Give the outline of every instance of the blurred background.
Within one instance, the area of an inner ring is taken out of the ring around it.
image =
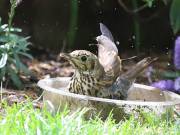
[[[178,3],[178,0],[158,0],[160,1],[152,0],[112,0],[114,1],[106,0],[42,0],[22,0],[16,9],[16,13],[13,22],[13,26],[22,28],[23,32],[22,32],[25,36],[29,35],[31,36],[30,40],[33,48],[40,48],[53,51],[54,53],[58,53],[62,50],[66,50],[83,49],[94,50],[94,47],[91,47],[87,44],[96,43],[95,38],[96,36],[100,35],[99,24],[101,22],[105,24],[111,31],[118,46],[119,51],[123,52],[127,50],[131,50],[152,52],[162,52],[166,53],[167,50],[173,48],[174,40],[178,32],[172,25],[171,16],[176,16],[177,11],[172,15],[171,15],[173,2]],[[8,13],[10,9],[10,2],[6,0],[0,0],[0,14],[3,23],[7,23],[8,19]],[[180,5],[175,4],[176,8]]]

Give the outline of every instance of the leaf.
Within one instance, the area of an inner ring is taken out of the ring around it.
[[[15,64],[17,69],[20,70],[20,60],[18,55],[13,51],[13,53],[15,60]]]
[[[150,7],[151,8],[153,4],[154,0],[142,0],[147,3],[148,7]]]
[[[4,30],[0,27],[0,32],[2,32]],[[0,25],[1,27],[1,16],[0,18]]]
[[[1,42],[5,43],[9,41],[9,38],[6,36],[0,36],[0,42]]]
[[[18,28],[10,28],[10,32],[22,32],[22,30]],[[9,28],[5,28],[4,31],[7,32],[9,31]]]
[[[27,46],[31,44],[31,43],[27,41],[30,37],[23,38],[23,37],[18,36],[16,41],[18,41],[16,43],[18,44],[16,48],[17,48],[17,52],[20,52],[18,51],[23,50],[24,52],[28,50],[29,50]]]
[[[0,45],[0,49],[7,52],[9,50],[14,47],[13,46],[13,45],[9,43],[7,43],[3,45]]]
[[[176,34],[180,29],[180,0],[173,0],[171,5],[170,12],[170,20],[171,24],[174,34]]]
[[[8,56],[8,54],[7,53],[3,53],[1,58],[0,61],[0,68],[3,68],[6,64]]]
[[[29,50],[30,49],[26,46],[30,45],[30,43],[20,43],[22,44],[18,44],[17,48],[17,52],[21,51],[25,52]]]
[[[0,26],[3,30],[7,28],[9,26],[6,24],[4,24]]]
[[[176,71],[178,72],[173,72],[167,71],[169,72],[162,72],[161,75],[162,77],[167,78],[173,79],[179,77],[180,76],[180,72]]]
[[[26,75],[30,75],[31,73],[29,69],[28,70],[27,66],[22,63],[20,63],[21,65],[20,64],[21,69]]]
[[[26,41],[31,38],[29,37],[31,36],[26,36],[28,37],[23,37],[22,40]]]
[[[23,88],[23,85],[20,79],[15,71],[9,66],[8,65],[8,69],[10,77],[16,87],[19,89]]]
[[[22,29],[18,28],[10,28],[10,31],[13,32],[22,32]]]
[[[31,59],[33,59],[33,56],[27,53],[23,52],[19,52],[17,53],[27,57]]]
[[[14,52],[13,54],[14,54],[15,61],[14,61],[16,65],[16,67],[18,70],[23,72],[27,75],[31,74],[30,73],[30,72],[26,66],[22,63],[18,55]]]
[[[170,0],[162,0],[165,5],[167,5],[169,1]]]

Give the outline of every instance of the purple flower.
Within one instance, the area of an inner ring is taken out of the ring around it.
[[[174,82],[171,80],[160,80],[162,81],[155,82],[150,85],[152,86],[163,90],[167,90],[174,91]]]
[[[177,38],[175,42],[174,55],[174,64],[176,68],[176,69],[180,69],[180,36],[178,37]]]
[[[180,93],[180,77],[178,77],[177,79],[176,77],[174,84],[174,88],[176,92]]]

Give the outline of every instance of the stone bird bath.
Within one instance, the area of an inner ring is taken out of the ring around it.
[[[138,112],[138,110],[142,109],[145,111],[155,112],[155,114],[160,115],[165,114],[168,112],[173,112],[175,107],[179,105],[180,105],[180,96],[172,92],[166,91],[162,91],[156,88],[149,86],[138,84],[134,84],[132,88],[129,91],[127,100],[116,100],[101,98],[93,97],[71,93],[69,93],[66,89],[70,79],[70,77],[59,77],[55,78],[43,79],[38,82],[38,86],[44,90],[43,97],[43,101],[46,107],[50,112],[55,113],[62,110],[67,104],[68,106],[72,112],[80,108],[86,107],[90,108],[88,112],[86,113],[86,117],[90,117],[98,114],[103,118],[105,119],[109,114],[112,110],[113,117],[117,120],[121,120],[124,117],[133,112]]]

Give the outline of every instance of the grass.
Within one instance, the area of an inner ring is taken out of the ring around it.
[[[104,121],[97,117],[93,120],[84,120],[82,115],[86,112],[86,108],[70,114],[68,109],[64,109],[60,114],[52,115],[45,110],[34,109],[30,103],[27,104],[20,104],[11,106],[3,105],[5,109],[3,113],[1,113],[0,118],[0,135],[11,135],[9,134],[17,135],[32,135],[36,134],[41,135],[70,135],[82,134],[83,135],[114,135],[118,134],[123,135],[131,135],[129,134],[137,135],[141,134],[154,135],[158,134],[167,135],[176,135],[180,134],[180,119],[172,120],[168,121],[155,116],[151,114],[147,114],[143,117],[136,118],[132,116],[128,119],[121,121],[117,124],[110,116]]]

